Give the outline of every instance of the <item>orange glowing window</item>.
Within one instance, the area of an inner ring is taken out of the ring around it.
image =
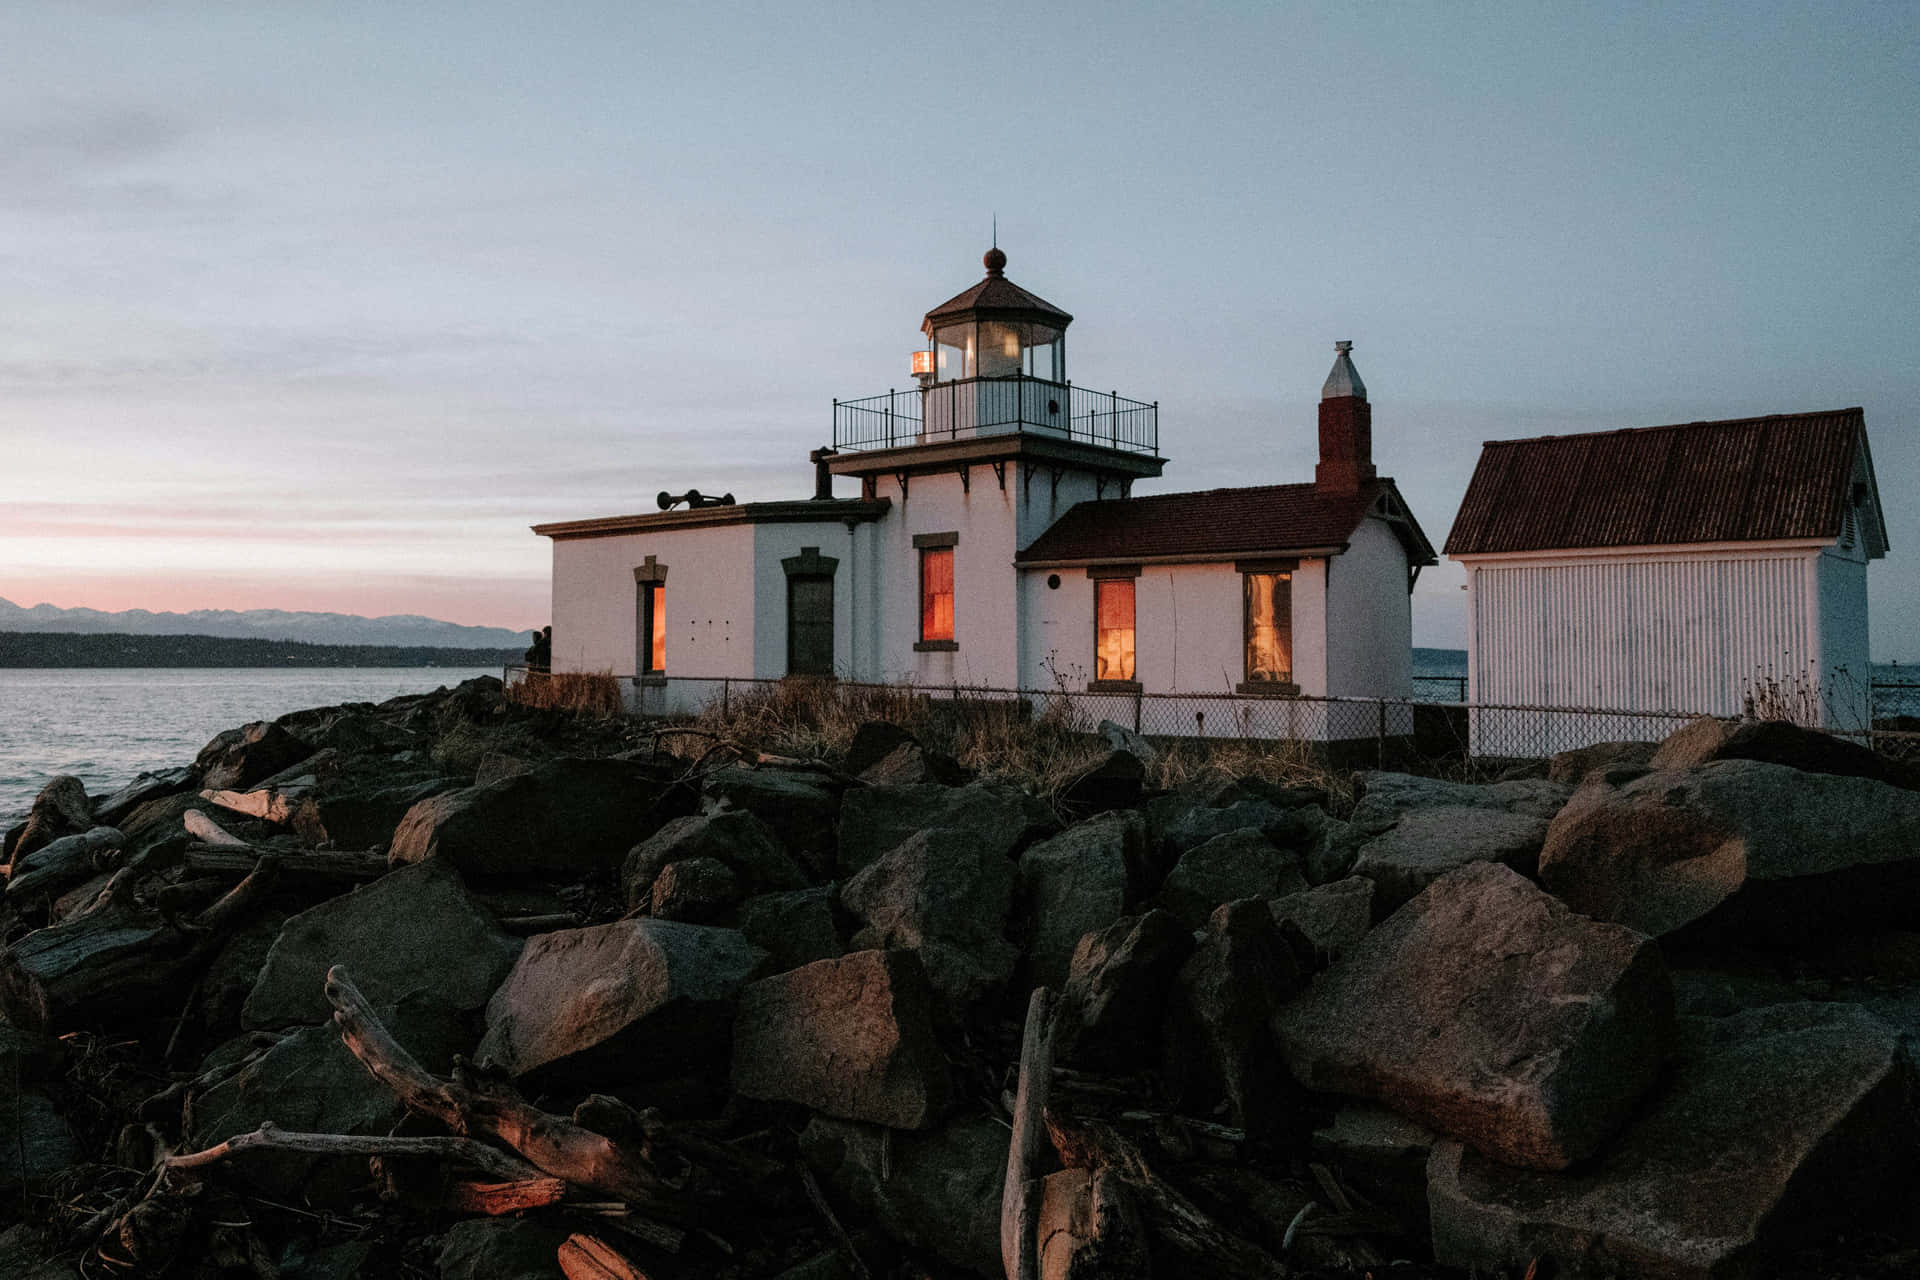
[[[1290,573],[1274,573],[1249,573],[1245,575],[1245,616],[1246,680],[1251,683],[1291,683]]]
[[[643,585],[645,622],[644,632],[646,639],[644,671],[649,674],[665,672],[666,636],[665,590],[663,582]]]
[[[1132,681],[1135,677],[1135,581],[1131,578],[1098,579],[1095,583],[1096,626],[1095,679],[1100,680]]]
[[[923,548],[921,552],[921,641],[953,641],[954,630],[953,547]]]

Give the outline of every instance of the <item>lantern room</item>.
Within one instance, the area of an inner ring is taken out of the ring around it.
[[[1064,384],[1064,332],[1072,316],[1005,279],[1006,254],[995,246],[983,257],[987,275],[981,282],[926,314],[922,328],[929,342],[924,352],[915,352],[914,371],[924,385],[978,378],[1023,377]]]

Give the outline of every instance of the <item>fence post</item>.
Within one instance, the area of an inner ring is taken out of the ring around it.
[[[1117,390],[1110,390],[1110,439],[1113,446],[1118,448],[1118,427]]]
[[[887,436],[889,448],[893,447],[895,442],[895,420],[894,401],[895,391],[891,387],[888,394],[887,423]]]
[[[1137,734],[1142,733],[1142,714],[1143,692],[1137,689],[1133,696],[1133,731]]]
[[[722,678],[722,718],[725,723],[730,717],[730,678]]]
[[[1377,699],[1376,746],[1377,767],[1384,769],[1385,761],[1385,746],[1387,725],[1386,708],[1386,701]]]

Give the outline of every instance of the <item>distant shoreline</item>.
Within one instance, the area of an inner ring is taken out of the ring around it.
[[[337,645],[294,641],[191,635],[153,635],[0,631],[0,669],[113,668],[179,669],[198,668],[316,669],[321,668],[498,667],[523,660],[523,650],[424,646]]]

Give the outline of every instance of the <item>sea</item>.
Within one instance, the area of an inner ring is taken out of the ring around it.
[[[501,675],[499,666],[411,668],[142,668],[0,669],[0,831],[20,821],[47,780],[61,772],[79,777],[93,796],[107,795],[144,772],[190,764],[200,749],[221,730],[307,708],[353,702],[379,702],[398,695],[424,693],[480,675]]]

